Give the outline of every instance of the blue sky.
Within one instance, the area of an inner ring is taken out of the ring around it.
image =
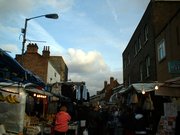
[[[103,89],[105,79],[109,83],[109,79],[112,75],[119,83],[123,83],[122,68],[122,53],[127,45],[145,10],[150,0],[0,0],[0,48],[9,51],[11,56],[14,58],[16,54],[21,54],[22,44],[22,37],[21,30],[24,26],[25,18],[28,18],[51,13],[56,13],[60,16],[57,20],[44,18],[39,18],[28,21],[27,33],[26,37],[29,41],[27,43],[35,41],[44,41],[42,42],[37,42],[39,48],[38,52],[42,55],[42,50],[44,46],[50,46],[50,56],[63,56],[69,70],[69,74],[68,78],[74,81],[85,81],[88,89],[92,96],[98,91]]]

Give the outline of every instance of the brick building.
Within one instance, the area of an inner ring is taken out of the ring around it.
[[[62,56],[50,56],[50,50],[49,46],[45,46],[42,52],[42,54],[41,56],[38,52],[38,48],[37,44],[31,44],[31,43],[27,46],[27,50],[23,56],[22,58],[22,55],[16,55],[16,57],[15,59],[20,63],[22,63],[23,67],[27,69],[37,75],[47,84],[51,84],[57,82],[63,81],[67,81],[68,77],[68,68],[64,61]]]
[[[146,99],[146,95],[150,95],[154,106],[152,116],[153,121],[149,121],[149,124],[154,126],[152,127],[154,135],[156,133],[160,117],[164,115],[165,113],[164,103],[172,101],[172,97],[180,98],[180,91],[179,93],[180,86],[180,52],[179,54],[180,46],[180,36],[179,32],[180,28],[180,1],[156,0],[151,0],[145,12],[132,36],[128,44],[123,53],[123,82],[126,88],[131,85],[137,83],[142,84],[141,92],[144,90],[144,83],[149,84],[153,82],[159,84],[159,89],[155,91],[154,87],[153,90],[143,95],[140,93],[137,94],[139,100],[138,104],[142,106],[143,104],[142,100]],[[135,87],[130,87],[131,93]]]
[[[169,79],[174,76],[178,76],[180,74],[173,75],[168,73],[168,69],[167,64],[169,60],[179,60],[179,53],[175,50],[179,50],[179,19],[180,1],[170,1],[152,0],[149,4],[135,31],[132,36],[126,48],[123,53],[123,80],[125,87],[126,87],[133,83],[143,82],[164,81]],[[166,58],[162,58],[164,62],[158,60],[158,44],[161,40],[163,36],[166,40],[167,45],[166,50],[167,55]],[[164,60],[168,60],[165,62]]]
[[[154,18],[154,24],[158,24],[154,32],[155,32],[156,38],[155,36],[156,57],[157,77],[158,82],[164,85],[157,91],[156,90],[156,95],[171,96],[180,97],[180,91],[179,93],[180,83],[180,54],[178,50],[180,50],[180,1],[178,2],[166,2],[164,3],[156,2],[156,6],[160,9],[161,9],[156,15]]]
[[[97,95],[96,98],[98,98],[98,101],[104,101],[109,102],[109,100],[113,93],[113,89],[119,86],[120,85],[116,79],[113,78],[115,77],[110,77],[110,81],[108,84],[108,81],[104,81],[104,87],[101,91],[97,91]]]

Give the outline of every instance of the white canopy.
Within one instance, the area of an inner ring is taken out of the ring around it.
[[[134,89],[139,93],[141,93],[144,89],[145,92],[154,91],[155,89],[155,85],[156,87],[157,83],[133,83],[135,84],[131,84]]]

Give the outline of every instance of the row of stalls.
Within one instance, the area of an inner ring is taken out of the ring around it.
[[[0,134],[27,134],[32,135],[36,134],[51,133],[51,125],[54,119],[58,104],[59,98],[56,92],[55,94],[48,91],[44,82],[39,78],[37,76],[26,70],[14,59],[7,53],[4,50],[0,49]]]
[[[57,112],[60,105],[65,104],[68,106],[68,110],[72,117],[72,121],[69,126],[71,134],[77,134],[80,127],[81,119],[78,112],[78,106],[85,102],[89,102],[89,94],[85,82],[69,82],[55,83],[51,85],[47,85],[37,76],[29,71],[25,69],[14,59],[7,53],[4,50],[0,49],[0,134],[17,134],[22,135],[20,134],[32,135],[43,134],[47,135],[53,133],[53,123]]]
[[[112,103],[116,103],[120,108],[127,107],[131,108],[134,112],[138,107],[142,108],[144,113],[146,117],[147,123],[148,123],[147,130],[153,134],[161,135],[165,134],[169,135],[175,133],[176,119],[177,115],[180,110],[180,94],[179,89],[180,91],[180,86],[176,85],[175,90],[171,87],[167,87],[167,85],[160,83],[154,82],[156,83],[137,83],[131,84],[128,88],[120,87],[115,88],[112,90],[117,91],[111,96],[110,101]],[[166,89],[165,93],[163,91]]]

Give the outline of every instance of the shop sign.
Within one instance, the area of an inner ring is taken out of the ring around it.
[[[180,73],[180,61],[172,61],[168,62],[168,67],[169,73]]]

